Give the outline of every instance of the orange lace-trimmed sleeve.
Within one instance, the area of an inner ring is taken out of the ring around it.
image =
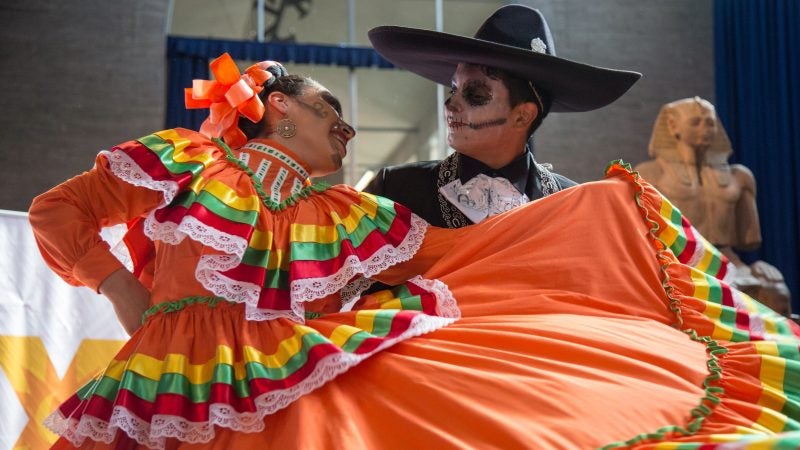
[[[99,235],[101,228],[127,222],[158,206],[163,200],[162,193],[142,187],[136,187],[118,178],[111,172],[105,156],[97,156],[96,167],[61,184],[34,199],[29,212],[29,218],[38,245],[45,261],[52,270],[68,283],[77,286],[86,286],[97,291],[99,286],[109,275],[124,266],[111,252],[109,246]]]

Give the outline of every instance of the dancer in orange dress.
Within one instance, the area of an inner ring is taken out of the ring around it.
[[[211,63],[217,81],[196,83],[189,102],[192,106],[212,108],[200,133],[182,129],[166,130],[118,146],[99,155],[94,169],[70,180],[35,199],[29,215],[46,262],[68,282],[96,289],[110,298],[131,338],[102,375],[63,404],[46,423],[74,445],[102,442],[125,446],[125,440],[154,448],[164,447],[170,438],[188,442],[210,442],[218,427],[248,433],[264,430],[263,417],[285,407],[386,346],[453,322],[459,312],[447,288],[438,282],[416,278],[357,311],[348,311],[365,279],[405,261],[409,274],[425,271],[419,260],[407,262],[421,246],[428,225],[401,206],[342,186],[310,185],[309,178],[339,170],[354,130],[340,118],[339,100],[314,80],[288,75],[279,63],[256,63],[242,75],[231,58],[227,54]],[[133,271],[126,270],[97,235],[98,227],[129,222],[131,229],[126,239]],[[254,122],[248,136],[237,127],[240,114]]]
[[[98,157],[96,168],[36,198],[30,217],[46,260],[65,280],[107,292],[133,336],[105,371],[56,410],[47,423],[63,436],[56,448],[291,448],[314,449],[503,448],[713,448],[733,441],[734,448],[787,448],[800,442],[798,327],[725,284],[727,261],[656,191],[622,163],[609,166],[606,180],[570,188],[466,228],[447,230],[430,227],[398,204],[344,187],[311,186],[306,179],[338,168],[352,130],[340,120],[336,99],[316,83],[285,75],[275,63],[259,63],[241,76],[225,56],[211,64],[217,81],[195,84],[189,106],[210,106],[212,114],[201,131],[168,130],[120,145]],[[100,226],[129,222],[127,241],[133,272],[126,272],[96,235]],[[142,327],[128,320],[124,297],[146,292]],[[242,139],[236,124],[239,113],[263,126],[253,140]],[[372,277],[398,285],[395,289],[358,297]],[[119,277],[138,289],[115,291],[114,277]]]

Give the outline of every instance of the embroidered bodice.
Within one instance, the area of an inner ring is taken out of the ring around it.
[[[267,198],[276,203],[280,203],[289,198],[300,194],[303,188],[310,185],[309,178],[309,170],[301,160],[289,150],[273,142],[265,140],[252,140],[234,152],[235,156],[253,172],[253,178],[261,182],[263,191]],[[264,180],[269,180],[265,184]]]

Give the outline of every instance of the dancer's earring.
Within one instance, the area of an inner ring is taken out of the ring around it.
[[[282,137],[287,139],[291,138],[295,136],[297,130],[296,125],[291,119],[287,118],[283,118],[276,123],[276,133]]]

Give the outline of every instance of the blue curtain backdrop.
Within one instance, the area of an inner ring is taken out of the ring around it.
[[[800,312],[800,291],[798,284],[800,263],[800,0],[714,0],[714,32],[716,103],[719,116],[730,136],[734,151],[734,160],[751,169],[757,181],[757,201],[760,215],[763,243],[761,249],[748,255],[748,259],[759,258],[772,264],[782,271],[793,296],[793,312]]]
[[[380,68],[393,68],[391,64],[380,56],[370,47],[283,43],[263,43],[252,41],[205,39],[171,36],[167,39],[168,74],[167,107],[165,124],[167,128],[182,127],[198,129],[208,114],[208,109],[188,110],[184,108],[184,88],[191,86],[193,79],[210,79],[209,62],[227,51],[234,60],[249,61],[275,60],[286,63],[329,65],[351,68],[375,67]]]

